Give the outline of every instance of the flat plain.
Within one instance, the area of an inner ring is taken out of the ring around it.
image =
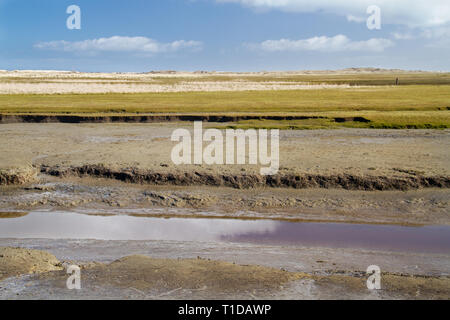
[[[448,248],[450,169],[450,73],[412,72],[366,68],[328,71],[235,73],[213,72],[88,73],[53,71],[0,71],[0,226],[14,235],[14,225],[23,234],[26,227],[33,232],[42,227],[39,217],[45,216],[57,224],[70,216],[77,221],[95,217],[101,219],[101,228],[107,229],[109,219],[149,219],[155,223],[154,231],[168,219],[176,224],[187,219],[187,227],[168,229],[178,236],[186,232],[208,234],[221,223],[225,224],[224,235],[241,233],[269,235],[283,224],[304,224],[306,229],[315,223],[332,228],[325,238],[339,237],[343,226],[362,235],[345,247],[328,247],[324,245],[167,239],[125,240],[91,240],[96,235],[81,239],[0,237],[0,299],[193,299],[258,299],[449,299],[450,254]],[[171,133],[178,128],[192,129],[192,120],[202,120],[205,128],[282,128],[280,135],[280,170],[276,176],[262,177],[258,165],[174,165],[169,157],[172,148]],[[364,247],[365,231],[377,226],[400,231],[391,239],[376,233],[376,239],[395,244],[402,239],[402,231],[414,235],[407,244],[427,232],[433,239],[410,252]],[[82,266],[83,296],[67,289],[65,267],[74,263]],[[382,290],[369,291],[366,286],[366,267],[376,263],[382,267]],[[272,227],[258,230],[258,222]],[[239,222],[248,226],[239,230]]]
[[[346,127],[369,128],[448,128],[450,124],[450,73],[413,72],[357,69],[332,72],[239,73],[183,73],[169,72],[138,74],[89,74],[65,72],[0,72],[0,107],[0,115],[80,115],[93,117],[151,115],[224,115],[237,117],[237,121],[226,126],[243,128],[258,127],[289,129],[309,129]],[[270,120],[278,116],[286,119]],[[254,119],[244,119],[251,115]]]

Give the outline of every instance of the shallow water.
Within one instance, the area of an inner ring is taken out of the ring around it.
[[[267,245],[318,246],[324,247],[359,248],[377,250],[436,253],[443,253],[450,254],[450,226],[407,227],[403,226],[332,223],[286,222],[270,220],[239,220],[235,219],[173,218],[169,219],[128,216],[124,215],[104,216],[85,215],[72,212],[47,212],[37,211],[21,217],[0,219],[0,238],[87,239],[110,240],[155,240],[233,242],[262,244]]]

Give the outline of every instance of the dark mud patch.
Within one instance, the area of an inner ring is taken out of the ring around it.
[[[367,175],[337,174],[331,175],[309,174],[279,174],[271,176],[252,174],[228,175],[206,173],[197,171],[189,172],[160,172],[134,168],[115,169],[100,165],[85,165],[83,166],[66,168],[42,166],[41,173],[59,177],[92,177],[113,179],[130,183],[185,186],[221,186],[242,189],[261,187],[305,189],[306,188],[340,188],[348,190],[382,191],[387,190],[406,190],[424,188],[450,188],[450,176],[432,176],[412,175],[401,177],[392,177]]]
[[[174,114],[174,115],[114,115],[97,116],[81,115],[50,115],[28,114],[11,115],[9,114],[0,114],[0,123],[147,123],[162,122],[197,121],[221,123],[226,122],[233,122],[249,120],[274,120],[278,121],[285,120],[327,119],[327,117],[317,116],[285,116],[263,115],[193,115],[189,114],[181,115]],[[359,121],[355,118],[345,118],[344,121]]]
[[[363,117],[359,117],[360,116],[356,117],[336,117],[334,118],[335,122],[339,123],[350,122],[358,122],[367,123],[371,122],[370,120]]]

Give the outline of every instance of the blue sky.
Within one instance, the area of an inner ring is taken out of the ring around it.
[[[56,69],[60,70],[142,72],[153,70],[205,70],[236,71],[336,69],[350,67],[375,67],[450,71],[450,1],[446,0],[308,0],[127,0],[0,0],[0,69]],[[69,5],[78,5],[81,10],[81,30],[69,30],[66,26],[67,15],[66,10]],[[369,16],[366,12],[368,5],[376,5],[380,8],[381,30],[369,30],[365,22]]]

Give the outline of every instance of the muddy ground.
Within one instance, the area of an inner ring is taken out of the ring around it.
[[[280,172],[275,176],[266,177],[259,175],[259,165],[173,165],[170,156],[174,143],[170,141],[171,132],[180,125],[189,126],[185,123],[149,124],[53,124],[1,124],[0,129],[0,191],[0,210],[5,211],[25,211],[39,209],[63,209],[80,208],[95,212],[115,209],[176,208],[170,215],[185,215],[329,221],[404,224],[450,224],[449,195],[450,177],[449,170],[450,130],[361,130],[357,129],[337,130],[281,131],[280,144]]]
[[[450,130],[362,130],[356,129],[300,131],[282,131],[280,139],[280,173],[269,179],[259,175],[259,166],[242,165],[224,166],[190,165],[176,166],[171,162],[170,153],[175,143],[170,141],[171,131],[187,123],[149,124],[16,124],[0,124],[0,217],[6,219],[20,218],[30,211],[39,209],[75,211],[90,214],[126,214],[163,217],[220,217],[249,219],[264,218],[298,221],[344,222],[413,225],[450,225],[449,194]],[[101,299],[106,298],[153,299],[254,298],[287,299],[450,299],[450,258],[447,254],[385,252],[357,249],[315,248],[227,243],[160,241],[119,241],[28,239],[0,239],[0,299]],[[64,286],[67,278],[64,268],[73,263],[82,265],[82,291],[71,291]],[[371,291],[366,288],[366,268],[374,263],[382,269],[382,290]]]
[[[247,189],[243,190],[223,187],[183,187],[143,185],[126,183],[107,179],[77,178],[62,179],[53,177],[41,176],[41,183],[19,186],[0,187],[1,194],[0,201],[0,218],[6,213],[22,214],[32,210],[57,210],[82,212],[88,214],[127,214],[145,217],[194,217],[255,219],[260,218],[293,221],[312,221],[362,223],[377,223],[409,225],[430,225],[437,224],[446,225],[450,224],[449,199],[449,189],[430,189],[403,191],[354,191],[335,189],[316,189],[266,188]]]
[[[447,299],[450,295],[449,258],[445,255],[388,253],[390,252],[374,252],[351,249],[339,249],[259,246],[242,244],[192,243],[149,241],[102,241],[86,240],[82,241],[20,240],[1,240],[0,245],[14,245],[20,241],[21,246],[50,250],[61,260],[48,253],[38,262],[35,257],[46,252],[26,249],[1,248],[0,252],[16,252],[15,256],[35,255],[23,260],[46,265],[47,269],[35,270],[31,268],[8,274],[16,277],[9,277],[0,283],[0,299],[46,299],[50,298],[67,299],[205,299],[259,299]],[[382,290],[368,290],[366,284],[367,279],[366,266],[377,261],[382,267]],[[64,268],[73,264],[81,265],[82,290],[68,290],[66,286],[67,274]],[[9,256],[3,255],[0,259],[0,270],[6,264],[18,263],[17,259],[11,262]],[[17,273],[24,274],[17,278]]]
[[[38,170],[42,167],[76,168],[88,165],[101,165],[113,169],[132,168],[161,173],[179,174],[189,172],[209,173],[215,176],[225,175],[254,174],[259,172],[259,166],[247,165],[193,165],[175,166],[171,160],[171,150],[177,143],[170,140],[173,130],[182,127],[193,129],[192,123],[182,123],[150,124],[110,124],[106,123],[94,124],[34,124],[30,123],[2,124],[0,128],[0,169],[11,169],[33,166]],[[280,174],[304,174],[328,176],[344,174],[355,176],[385,177],[390,178],[435,177],[448,178],[449,168],[450,130],[401,130],[341,129],[339,130],[288,130],[280,132]],[[204,127],[212,127],[215,123],[207,123]]]

